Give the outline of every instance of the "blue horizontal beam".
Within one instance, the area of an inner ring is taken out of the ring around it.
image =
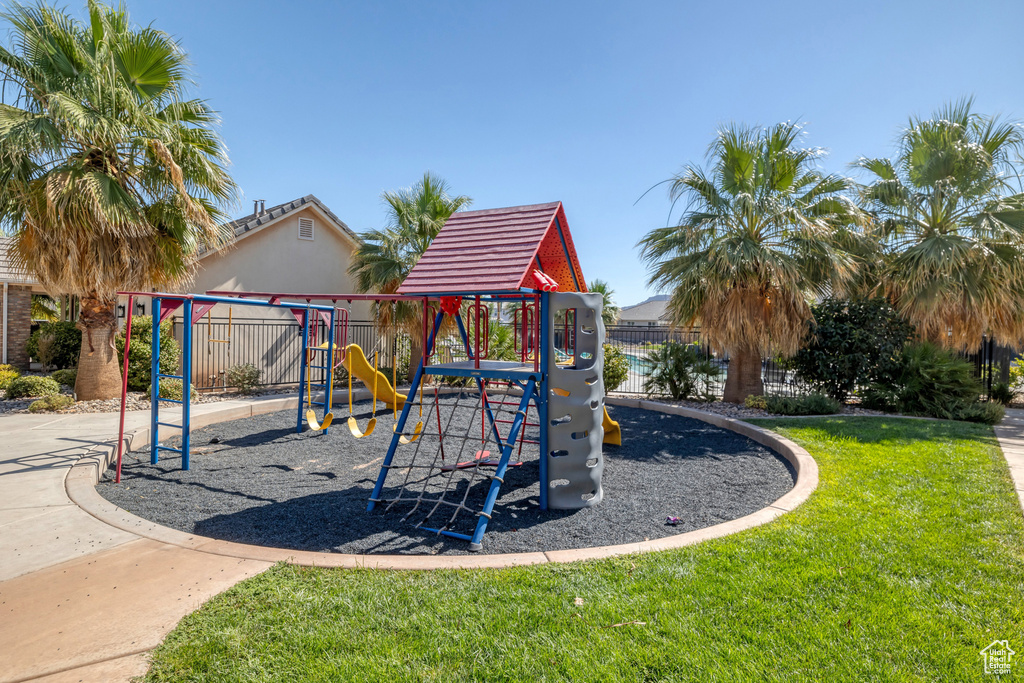
[[[419,529],[426,531],[443,535],[466,541],[470,541],[473,539],[470,535],[444,530],[420,526]]]
[[[304,302],[285,302],[273,303],[266,301],[254,299],[193,294],[177,294],[161,292],[119,292],[117,294],[149,297],[153,299],[187,300],[204,303],[224,303],[234,305],[246,305],[251,306],[289,309],[294,308],[317,310],[328,312],[334,310],[334,306],[318,305],[311,304]]]
[[[434,376],[448,376],[467,377],[487,379],[533,380],[539,381],[542,371],[501,369],[492,370],[469,368],[454,368],[442,366],[428,366],[424,369],[426,374]]]

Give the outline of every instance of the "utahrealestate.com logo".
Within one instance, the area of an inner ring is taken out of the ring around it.
[[[1002,675],[1009,674],[1012,666],[1012,657],[1017,653],[1011,649],[1007,640],[996,640],[981,651],[980,654],[984,659],[984,668],[985,674]]]

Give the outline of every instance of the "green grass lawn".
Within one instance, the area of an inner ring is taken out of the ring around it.
[[[832,417],[812,420],[758,420],[804,446],[820,465],[821,486],[803,506],[765,526],[687,549],[594,562],[500,570],[409,572],[334,570],[279,566],[228,591],[185,619],[157,650],[148,681],[538,681],[887,681],[983,681],[980,650],[996,639],[1008,639],[1013,649],[1024,653],[1024,519],[1012,489],[1008,470],[989,427],[971,424],[897,419]],[[1023,657],[1013,677],[1024,678]]]

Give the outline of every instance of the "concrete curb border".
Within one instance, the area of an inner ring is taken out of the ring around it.
[[[437,569],[500,568],[551,563],[563,563],[684,547],[765,524],[803,504],[818,486],[818,467],[813,458],[797,444],[773,432],[742,421],[693,409],[646,400],[607,398],[607,403],[693,418],[746,436],[778,453],[794,467],[798,478],[791,490],[765,508],[740,518],[709,527],[649,541],[558,551],[460,556],[363,555],[300,551],[236,543],[190,534],[156,524],[125,511],[100,496],[95,488],[101,474],[116,456],[116,445],[102,449],[80,459],[67,475],[65,486],[69,498],[89,514],[109,525],[145,538],[201,552],[237,558],[322,567],[423,570]],[[244,406],[237,405],[193,415],[192,422],[194,428],[296,407],[297,397],[256,400]],[[125,436],[126,450],[141,448],[149,443],[149,429],[143,428]]]

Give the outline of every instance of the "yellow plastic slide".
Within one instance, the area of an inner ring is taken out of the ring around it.
[[[621,445],[621,431],[619,423],[611,419],[605,406],[604,410],[603,423],[604,434],[603,443],[615,445]]]
[[[343,365],[350,373],[363,382],[365,386],[372,388],[374,384],[374,376],[376,372],[377,392],[377,399],[385,403],[388,408],[402,408],[406,399],[404,394],[397,393],[386,376],[378,370],[376,370],[366,357],[362,349],[356,344],[349,344],[346,348],[346,353]]]

